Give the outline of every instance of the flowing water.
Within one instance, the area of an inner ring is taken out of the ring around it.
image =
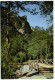
[[[18,79],[53,79],[53,74],[49,75],[44,75],[40,73],[29,77],[24,76]]]

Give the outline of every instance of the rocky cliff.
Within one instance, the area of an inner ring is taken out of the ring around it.
[[[30,26],[27,20],[27,16],[23,16],[23,17],[18,16],[17,19],[17,23],[15,23],[15,26],[19,33],[24,34],[30,34],[32,31]]]

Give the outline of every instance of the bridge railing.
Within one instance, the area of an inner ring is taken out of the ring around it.
[[[31,64],[35,62],[36,65],[38,61],[39,64],[40,63],[49,64],[53,64],[53,59],[40,59],[36,60],[29,60],[28,63]]]
[[[38,62],[41,63],[49,64],[53,64],[53,59],[38,59]]]

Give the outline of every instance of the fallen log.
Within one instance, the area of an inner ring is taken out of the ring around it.
[[[26,74],[28,75],[25,76],[29,77],[39,73],[40,72],[34,71],[35,72],[32,71]]]

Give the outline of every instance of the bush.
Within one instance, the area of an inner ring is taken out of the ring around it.
[[[8,52],[10,47],[10,43],[8,44],[9,43],[4,43],[3,45],[2,43],[1,50],[1,61],[3,62],[4,61],[8,61]]]
[[[48,53],[48,59],[53,59],[53,53],[49,52],[51,53]]]
[[[1,50],[1,74],[2,80],[4,78],[8,78],[8,79],[12,77],[13,74],[13,70],[9,64],[8,52],[10,47],[10,43],[8,44],[9,43],[4,43],[3,45],[2,43]]]
[[[22,61],[26,58],[25,53],[21,52],[19,52],[20,62],[24,62]]]
[[[17,56],[13,56],[13,58],[12,58],[14,62],[18,62],[19,58]]]

